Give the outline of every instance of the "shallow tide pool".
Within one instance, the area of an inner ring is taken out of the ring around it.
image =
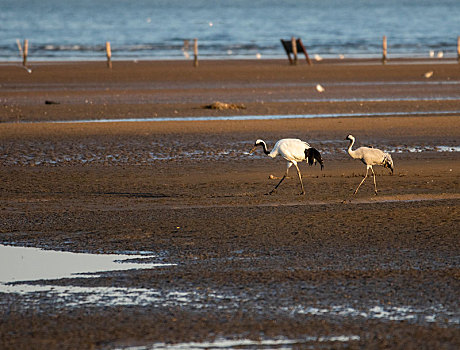
[[[439,115],[455,115],[460,113],[460,110],[448,110],[444,111],[422,111],[400,112],[386,112],[364,113],[335,113],[313,114],[289,115],[252,115],[220,116],[216,117],[212,116],[184,117],[166,117],[144,118],[131,118],[109,119],[95,119],[51,121],[50,123],[102,123],[125,122],[155,122],[186,121],[210,121],[231,120],[235,121],[256,120],[272,120],[295,119],[328,118],[359,117],[375,117],[396,116]]]
[[[17,282],[43,280],[79,277],[98,277],[97,273],[101,272],[127,270],[134,269],[147,269],[170,265],[172,264],[154,263],[142,263],[142,259],[151,258],[152,256],[129,254],[97,254],[65,252],[49,250],[45,250],[31,247],[23,247],[0,245],[0,292],[5,289],[5,284],[13,282]],[[140,262],[132,262],[135,258]]]
[[[184,350],[215,349],[291,349],[294,347],[308,344],[323,343],[347,343],[360,340],[360,336],[356,335],[346,336],[348,335],[341,335],[337,336],[310,336],[298,339],[289,339],[283,338],[254,340],[246,339],[217,339],[211,342],[194,342],[171,344],[161,343],[157,343],[147,346],[124,347],[119,349],[139,350],[156,349]]]
[[[149,262],[155,255],[151,252],[137,252],[137,254],[99,254],[60,252],[35,248],[0,245],[0,294],[17,294],[20,305],[14,306],[26,309],[41,304],[48,304],[55,308],[108,307],[124,306],[157,307],[181,307],[199,310],[209,309],[232,313],[243,305],[264,299],[264,295],[258,292],[250,293],[209,288],[152,288],[116,286],[93,286],[52,284],[54,279],[82,277],[87,278],[97,278],[101,272],[140,269],[149,269],[170,266],[177,266],[176,264],[154,263]],[[266,312],[298,318],[320,317],[325,318],[350,318],[381,319],[389,321],[405,321],[417,323],[428,323],[437,322],[458,325],[460,321],[458,311],[440,304],[423,307],[410,305],[383,305],[375,300],[354,304],[335,304],[325,300],[313,303],[307,300],[300,304],[287,299],[285,305],[276,307],[264,306]],[[213,347],[220,347],[216,344],[209,344]],[[324,341],[336,341],[331,338]],[[144,263],[142,259],[150,259]]]

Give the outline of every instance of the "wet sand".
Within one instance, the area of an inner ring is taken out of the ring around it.
[[[109,298],[105,304],[68,305],[73,302],[44,293],[34,296],[0,293],[0,348],[105,348],[226,339],[248,339],[262,341],[284,338],[293,342],[287,347],[457,349],[460,345],[459,279],[460,127],[460,72],[458,64],[393,62],[385,66],[372,62],[322,62],[311,67],[301,64],[293,68],[284,61],[202,61],[196,70],[189,62],[115,62],[111,72],[101,63],[32,64],[32,74],[13,64],[0,65],[1,96],[0,125],[0,227],[1,243],[69,251],[101,253],[150,251],[158,256],[151,259],[178,265],[154,269],[111,272],[96,278],[77,278],[33,283],[64,286],[138,288],[160,293],[158,299],[121,305]],[[287,164],[281,159],[272,160],[259,152],[247,155],[255,140],[262,137],[271,148],[277,139],[294,136],[307,141],[321,152],[326,167],[300,165],[307,194],[299,197],[300,188],[294,170],[274,195],[264,195],[278,183],[268,175],[281,176]],[[202,116],[316,114],[323,113],[378,113],[369,117],[228,121],[72,123],[20,123],[16,122]],[[365,165],[347,156],[345,136],[351,133],[357,138],[357,146],[368,145],[391,151],[396,169],[392,177],[387,169],[376,167],[379,195],[374,197],[372,179],[368,179],[354,198],[350,196],[365,174]],[[215,101],[244,104],[246,109],[221,111],[201,108]],[[323,94],[315,90],[316,83],[326,87]],[[427,79],[422,74],[433,70],[433,78]]]

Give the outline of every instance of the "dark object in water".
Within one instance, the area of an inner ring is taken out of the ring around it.
[[[290,64],[297,64],[297,53],[301,52],[305,55],[308,65],[312,64],[304,45],[303,44],[302,40],[299,38],[295,39],[295,38],[290,39],[292,40],[286,40],[280,39],[283,46],[288,57]],[[295,58],[291,58],[291,53],[294,57]],[[295,54],[294,51],[294,47],[295,49]],[[295,45],[294,43],[295,40]]]
[[[60,104],[60,102],[53,101],[49,100],[47,100],[46,99],[45,104],[49,105],[54,104]]]

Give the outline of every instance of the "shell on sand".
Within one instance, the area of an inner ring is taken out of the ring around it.
[[[319,84],[316,85],[316,90],[321,93],[325,91],[324,87]]]

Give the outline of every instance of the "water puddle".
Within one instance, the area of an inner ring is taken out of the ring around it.
[[[136,269],[149,269],[176,264],[151,263],[151,252],[132,254],[93,254],[50,251],[34,248],[15,247],[0,245],[0,293],[15,294],[15,308],[24,309],[34,308],[38,305],[45,307],[60,308],[135,306],[146,307],[177,307],[195,310],[217,310],[225,312],[233,312],[241,308],[242,304],[249,303],[253,308],[253,303],[266,298],[263,294],[236,293],[208,288],[199,289],[149,288],[114,286],[56,285],[42,280],[76,277],[94,278],[103,272]],[[405,321],[413,323],[427,323],[460,324],[460,315],[458,311],[447,308],[441,304],[414,307],[410,305],[383,305],[371,300],[357,305],[321,303],[310,304],[299,304],[287,299],[283,306],[263,306],[263,311],[272,314],[280,313],[292,317],[352,318],[379,319],[389,321]],[[324,337],[315,339],[287,340],[283,345],[290,346],[308,341],[327,342],[357,340],[349,338]],[[209,343],[204,345],[187,343],[184,348],[192,346],[207,348],[219,348],[219,344]],[[242,343],[232,343],[224,347],[254,345]],[[275,343],[258,344],[268,347],[276,345]],[[9,297],[0,302],[9,302]],[[40,281],[39,285],[32,281]],[[142,263],[147,258],[149,262]],[[159,344],[160,348],[167,346]],[[85,283],[80,280],[79,284]]]
[[[180,304],[190,304],[192,300],[190,293],[184,292],[171,291],[166,293],[156,290],[141,288],[113,287],[93,287],[71,286],[43,285],[16,284],[8,285],[4,285],[0,284],[0,292],[7,293],[14,293],[23,296],[23,303],[32,305],[38,302],[45,304],[49,301],[64,308],[72,308],[90,306],[108,307],[125,306],[145,306],[150,305],[173,306]]]
[[[405,147],[397,147],[389,148],[388,152],[400,153],[404,153],[406,152],[411,153],[432,152],[460,152],[460,146],[448,146],[441,145],[437,146],[427,146]]]
[[[333,103],[350,102],[362,103],[367,102],[414,102],[421,101],[419,102],[446,101],[456,101],[460,100],[460,97],[454,96],[438,96],[434,97],[423,97],[419,98],[415,97],[387,97],[377,98],[373,97],[369,98],[327,98],[303,98],[281,99],[275,99],[271,102],[280,102],[284,103],[295,102],[304,102],[308,103],[321,102],[331,102]]]
[[[8,285],[0,284],[0,293],[14,293],[21,297],[20,306],[16,303],[16,307],[27,308],[36,306],[37,304],[50,305],[55,308],[106,307],[134,306],[143,307],[175,307],[199,310],[217,310],[225,312],[234,312],[247,302],[263,299],[261,295],[248,296],[210,290],[185,290],[114,287],[94,287],[72,286],[13,284]],[[347,318],[379,319],[386,321],[405,321],[419,324],[436,323],[460,325],[460,316],[457,310],[450,310],[441,305],[418,307],[407,305],[391,306],[370,302],[358,306],[321,304],[309,305],[295,304],[291,306],[289,300],[285,306],[271,308],[264,305],[264,312],[271,314],[281,313],[289,317],[318,317],[328,319],[334,318],[338,319]]]
[[[97,273],[101,272],[126,270],[135,269],[147,269],[171,265],[160,263],[142,263],[143,258],[144,259],[153,257],[143,254],[134,255],[128,254],[100,254],[78,253],[54,251],[28,247],[20,247],[0,245],[0,292],[9,288],[4,284],[13,282],[30,281],[67,278],[76,277],[98,277]],[[134,258],[138,262],[133,262]]]
[[[460,316],[458,312],[454,312],[445,309],[442,305],[432,306],[423,309],[410,306],[388,306],[376,305],[368,307],[362,307],[358,308],[342,305],[336,305],[321,307],[316,307],[299,305],[292,308],[285,308],[286,311],[295,316],[304,315],[327,316],[363,318],[368,319],[379,319],[391,321],[408,321],[422,323],[444,322],[448,324],[460,324]]]
[[[355,117],[374,117],[397,116],[413,116],[422,115],[426,116],[443,115],[449,115],[460,114],[460,110],[451,110],[447,111],[423,111],[401,112],[386,112],[364,113],[335,113],[313,114],[285,115],[253,115],[221,116],[217,117],[213,116],[189,117],[166,117],[144,118],[131,118],[109,119],[90,119],[61,121],[39,122],[23,122],[26,123],[64,123],[68,124],[77,123],[103,123],[126,122],[168,122],[175,121],[179,122],[184,121],[234,121],[257,120],[272,120],[295,119],[328,118]]]
[[[140,346],[117,348],[116,349],[142,350],[146,349],[175,350],[180,350],[185,349],[189,350],[212,349],[291,349],[303,345],[318,343],[336,343],[334,342],[346,343],[360,340],[360,336],[356,335],[346,336],[348,335],[340,335],[338,336],[309,336],[298,339],[290,339],[282,338],[254,340],[246,339],[217,339],[211,342],[193,342],[172,344],[162,343],[156,343],[146,346]]]

